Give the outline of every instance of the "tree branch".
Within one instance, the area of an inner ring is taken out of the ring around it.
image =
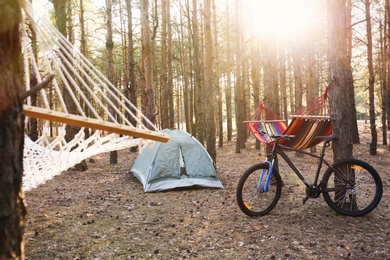
[[[28,97],[34,94],[40,90],[48,86],[51,81],[53,80],[54,76],[55,75],[50,75],[49,77],[44,80],[40,83],[32,87],[31,89],[24,92],[20,95],[20,98],[22,101]]]

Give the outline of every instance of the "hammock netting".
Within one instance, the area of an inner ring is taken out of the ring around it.
[[[259,141],[270,146],[273,142],[269,135],[290,135],[296,136],[287,140],[279,141],[282,145],[302,150],[317,145],[324,140],[313,138],[317,136],[329,136],[332,132],[330,116],[330,110],[328,94],[329,87],[326,87],[324,93],[304,107],[299,110],[291,116],[291,121],[287,126],[284,120],[265,107],[262,101],[250,118],[245,123],[251,134]],[[262,134],[263,130],[269,134],[267,135]]]
[[[38,84],[44,82],[49,76],[53,77],[49,87],[39,90],[35,103],[30,96],[25,100],[24,107],[26,118],[23,189],[27,192],[73,166],[90,157],[97,154],[141,145],[155,141],[167,141],[169,137],[160,132],[129,100],[123,93],[125,91],[115,86],[53,26],[49,20],[44,17],[36,17],[32,5],[27,1],[23,9],[24,21],[21,25],[22,45],[24,68],[24,81],[27,91]],[[30,137],[32,120],[36,120],[36,124],[40,134],[34,141]],[[70,125],[75,126],[76,132],[72,138],[66,137],[66,131]],[[86,129],[90,129],[90,134],[86,134]]]

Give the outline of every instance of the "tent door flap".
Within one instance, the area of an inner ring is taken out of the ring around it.
[[[179,154],[180,158],[179,157],[180,167],[180,173],[181,177],[183,175],[188,175],[186,171],[186,166],[184,158],[182,151],[182,147],[180,146],[179,150]]]

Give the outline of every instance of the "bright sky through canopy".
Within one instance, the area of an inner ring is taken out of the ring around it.
[[[267,33],[271,33],[278,37],[290,37],[294,34],[308,30],[312,27],[316,17],[315,17],[318,12],[318,4],[316,0],[254,0],[249,12],[254,22],[259,24],[255,25],[262,31]]]

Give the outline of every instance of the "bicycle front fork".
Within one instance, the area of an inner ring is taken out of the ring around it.
[[[273,166],[271,162],[267,160],[267,161],[264,162],[269,164],[268,173],[267,175],[266,173],[266,169],[262,169],[259,179],[256,189],[259,192],[264,192],[268,191],[269,183],[270,185],[273,170]],[[263,181],[265,177],[265,182],[263,186]]]

